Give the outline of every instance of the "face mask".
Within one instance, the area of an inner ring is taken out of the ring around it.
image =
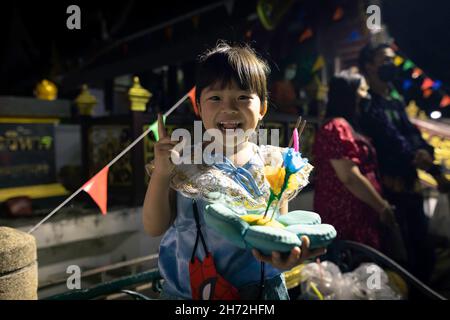
[[[359,106],[359,110],[362,112],[364,112],[368,110],[370,106],[371,102],[371,98],[369,94],[367,96],[360,99]]]
[[[285,74],[285,79],[288,80],[293,80],[295,78],[296,74],[296,69],[292,68],[288,68],[290,69],[286,69]]]
[[[397,75],[397,67],[392,63],[387,63],[385,64],[384,64],[378,68],[378,75],[380,79],[384,82],[389,82],[395,79]]]

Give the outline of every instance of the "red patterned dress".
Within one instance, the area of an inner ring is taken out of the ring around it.
[[[380,250],[380,235],[378,214],[371,208],[353,195],[338,178],[331,164],[330,159],[347,159],[356,164],[361,172],[371,183],[377,191],[381,193],[381,188],[377,172],[376,152],[368,139],[358,134],[354,134],[353,130],[349,123],[343,118],[334,118],[324,124],[317,134],[313,149],[315,170],[316,175],[315,180],[314,210],[320,214],[324,223],[332,224],[338,232],[338,238],[360,242]]]

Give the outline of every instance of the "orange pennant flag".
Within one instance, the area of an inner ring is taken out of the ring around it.
[[[87,182],[83,185],[82,189],[89,194],[96,203],[100,209],[103,215],[106,215],[107,211],[107,182],[109,166],[106,166]]]
[[[311,28],[307,28],[301,35],[299,39],[300,44],[301,43],[313,36],[313,32]]]
[[[425,78],[425,79],[422,84],[421,87],[422,90],[424,90],[428,89],[432,87],[434,83],[432,79],[429,78]]]
[[[190,99],[193,106],[194,112],[198,117],[199,115],[199,113],[196,102],[196,98],[195,85],[188,93]]]
[[[425,98],[429,98],[433,92],[432,89],[425,89],[423,92],[423,97]]]
[[[342,19],[343,15],[344,15],[344,11],[343,11],[342,7],[337,7],[333,15],[332,21],[333,19],[333,21],[337,21],[341,19]]]
[[[416,79],[417,78],[423,73],[422,70],[416,67],[416,68],[413,69],[412,78]]]
[[[440,103],[440,107],[444,108],[445,107],[449,105],[450,105],[450,97],[449,95],[445,95],[442,99]]]

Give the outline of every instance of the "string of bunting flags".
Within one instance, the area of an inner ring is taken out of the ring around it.
[[[97,205],[103,215],[107,215],[107,185],[109,168],[146,136],[152,131],[155,140],[159,141],[158,124],[155,120],[144,132],[122,151],[104,167],[77,190],[73,193],[52,211],[28,231],[29,235],[36,230],[46,221],[54,215],[77,195],[83,191],[89,195]],[[195,99],[195,86],[190,91],[183,96],[179,101],[163,114],[163,121],[165,122],[168,116],[184,102],[188,97],[191,102],[195,114],[198,115],[198,110]]]

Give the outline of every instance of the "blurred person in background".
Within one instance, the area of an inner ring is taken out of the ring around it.
[[[366,135],[371,138],[377,151],[381,177],[381,181],[387,200],[396,207],[396,217],[401,229],[408,255],[408,270],[421,280],[427,282],[432,272],[435,258],[433,250],[427,234],[428,222],[424,212],[424,201],[416,169],[433,170],[434,150],[422,137],[420,132],[409,120],[405,111],[405,103],[400,99],[391,98],[391,92],[393,87],[391,82],[396,78],[397,68],[394,63],[395,52],[386,44],[369,44],[360,51],[359,62],[360,69],[367,79],[370,88],[369,92],[372,98],[372,103],[366,109],[362,110],[361,127]]]
[[[361,112],[370,102],[366,80],[359,74],[351,71],[347,71],[335,76],[330,80],[327,109],[325,121],[318,132],[313,148],[314,164],[316,170],[314,204],[314,210],[320,214],[324,222],[334,225],[341,239],[356,241],[383,251],[382,234],[383,225],[395,227],[396,223],[393,208],[389,201],[383,197],[381,185],[379,178],[376,151],[368,138],[363,135],[359,122]]]

